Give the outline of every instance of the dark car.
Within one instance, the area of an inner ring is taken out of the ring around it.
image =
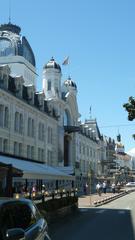
[[[48,228],[46,220],[42,217],[39,211],[36,206],[31,200],[23,199],[0,198],[0,240],[45,240],[50,239],[48,234],[47,232]]]

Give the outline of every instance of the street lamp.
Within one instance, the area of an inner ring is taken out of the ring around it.
[[[90,207],[92,205],[92,201],[91,196],[92,191],[90,190],[92,190],[91,187],[91,181],[92,173],[91,169],[92,171],[91,167],[91,165],[88,173],[89,183],[89,189],[90,203]]]

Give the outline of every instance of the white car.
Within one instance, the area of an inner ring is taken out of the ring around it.
[[[135,182],[129,182],[125,185],[128,187],[135,187]]]

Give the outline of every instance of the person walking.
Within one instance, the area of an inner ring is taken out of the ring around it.
[[[115,183],[113,181],[111,188],[112,186],[112,192],[115,193]]]
[[[101,196],[101,184],[98,182],[96,186],[96,190],[99,196]]]
[[[107,194],[106,193],[106,190],[107,186],[106,181],[104,181],[102,186],[103,188],[103,193]]]

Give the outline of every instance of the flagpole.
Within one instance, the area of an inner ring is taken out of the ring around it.
[[[63,66],[67,66],[67,73],[65,73],[69,76],[67,77],[70,77],[70,67],[69,56],[67,56],[62,63]]]

